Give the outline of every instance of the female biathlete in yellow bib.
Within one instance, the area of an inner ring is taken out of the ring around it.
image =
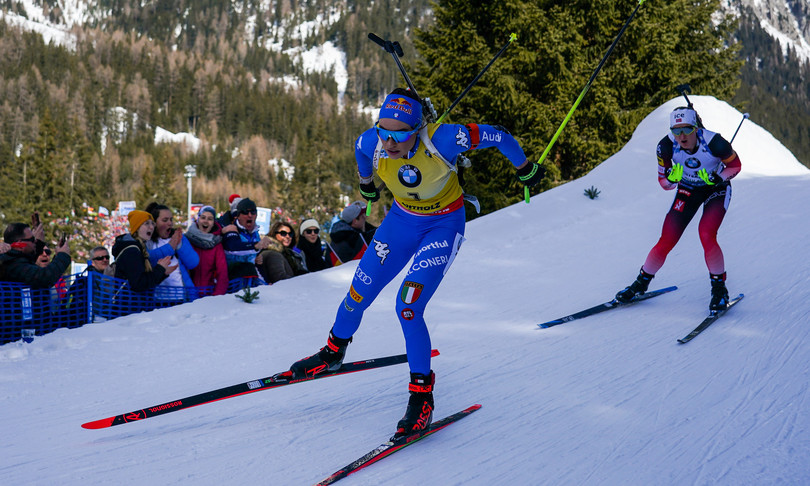
[[[295,377],[310,376],[340,367],[348,345],[359,326],[364,312],[388,283],[413,259],[396,299],[396,311],[405,337],[410,373],[410,397],[405,416],[398,422],[395,437],[412,434],[428,427],[432,419],[434,374],[431,369],[431,343],[424,317],[425,308],[451,265],[464,239],[465,222],[464,201],[454,162],[459,154],[471,150],[495,147],[516,166],[519,180],[530,187],[542,179],[544,171],[537,163],[528,161],[518,142],[503,127],[472,124],[464,125],[423,123],[422,104],[409,90],[395,89],[384,101],[376,124],[357,138],[355,149],[362,196],[369,201],[378,201],[379,195],[373,181],[374,170],[394,195],[394,205],[376,232],[372,242],[359,263],[351,285],[339,308],[325,347],[315,354],[293,364],[291,370]]]

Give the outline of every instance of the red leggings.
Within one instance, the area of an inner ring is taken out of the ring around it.
[[[643,271],[654,275],[663,265],[669,252],[674,248],[681,236],[701,205],[705,208],[699,223],[699,235],[704,251],[705,260],[710,274],[722,274],[724,270],[724,259],[722,251],[717,242],[717,233],[726,213],[731,197],[731,184],[722,184],[718,186],[707,186],[696,189],[687,188],[679,186],[672,206],[665,218],[661,236],[659,240],[649,253],[643,267]]]

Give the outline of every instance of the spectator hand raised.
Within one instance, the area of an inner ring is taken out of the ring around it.
[[[36,226],[37,227],[32,228],[32,233],[35,239],[39,241],[45,241],[45,236],[44,227],[42,223],[41,223]]]
[[[70,254],[69,240],[66,238],[62,244],[56,247],[56,252],[59,253],[65,253]]]
[[[182,244],[182,238],[183,234],[182,229],[176,228],[170,238],[169,245],[175,250],[179,249]]]

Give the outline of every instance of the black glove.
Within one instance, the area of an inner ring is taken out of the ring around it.
[[[375,186],[373,180],[367,183],[360,182],[360,191],[363,198],[370,202],[375,202],[379,200],[380,196],[379,192]]]
[[[531,162],[517,170],[516,176],[518,180],[526,186],[530,187],[534,186],[542,180],[546,171],[542,166],[535,162]]]

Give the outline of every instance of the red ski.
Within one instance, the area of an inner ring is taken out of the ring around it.
[[[145,419],[156,416],[250,393],[323,378],[390,366],[407,362],[407,354],[402,354],[361,361],[345,363],[337,370],[320,374],[313,377],[297,379],[292,379],[291,372],[287,371],[268,377],[239,384],[172,401],[138,410],[81,424],[84,429],[99,429]],[[431,354],[432,357],[439,356],[439,351],[434,349]]]
[[[314,486],[322,486],[329,485],[382,459],[438,431],[482,408],[480,404],[476,404],[466,409],[451,415],[433,423],[426,431],[386,442],[326,478]]]

